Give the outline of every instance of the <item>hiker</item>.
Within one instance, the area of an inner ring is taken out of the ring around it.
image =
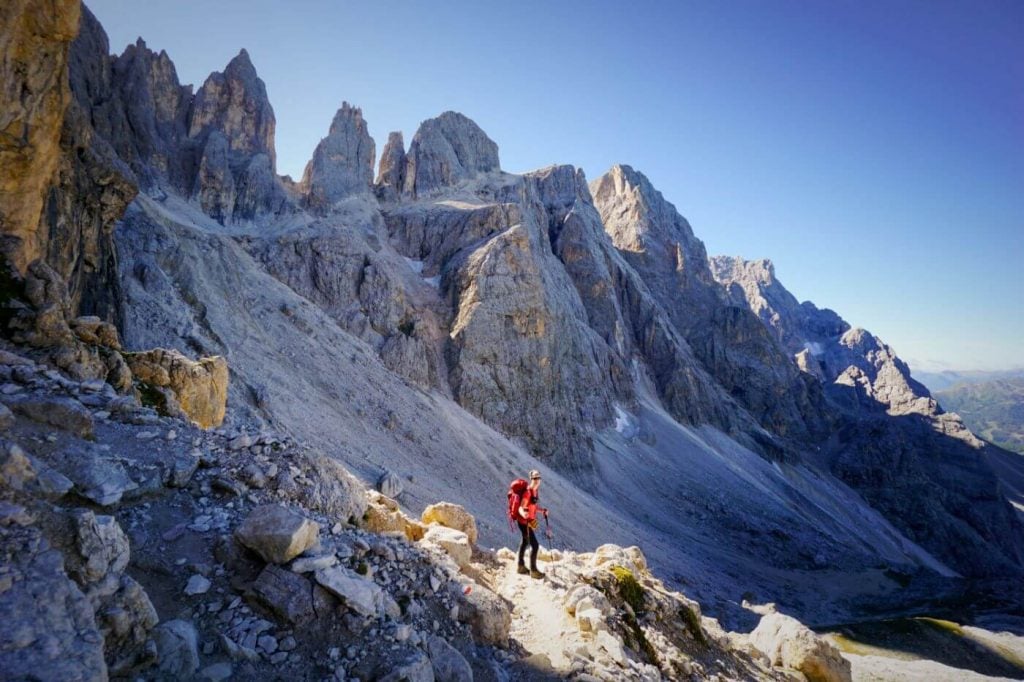
[[[528,484],[522,478],[514,481],[509,491],[510,514],[514,516],[522,537],[518,555],[518,564],[517,571],[520,575],[529,573],[532,578],[542,579],[545,574],[537,569],[537,558],[539,546],[535,531],[538,526],[536,515],[538,511],[546,515],[548,510],[537,506],[541,478],[540,471],[531,470],[529,474],[530,480]],[[525,565],[525,552],[528,545],[531,549],[529,571]]]

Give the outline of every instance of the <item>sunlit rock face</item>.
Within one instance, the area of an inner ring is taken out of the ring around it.
[[[484,173],[500,170],[497,145],[469,118],[457,112],[448,111],[435,118],[423,122],[413,138],[406,156],[406,165],[403,189],[406,194],[413,196],[425,195],[445,187],[450,187]]]
[[[48,191],[53,186],[62,155],[62,124],[71,96],[66,74],[70,44],[77,33],[80,14],[80,4],[74,0],[64,0],[43,6],[26,0],[13,0],[0,7],[0,119],[3,127],[0,131],[0,231],[3,255],[15,272],[23,274],[28,264],[46,254],[47,236],[40,228],[40,219]]]

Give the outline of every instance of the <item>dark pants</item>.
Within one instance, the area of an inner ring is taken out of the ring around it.
[[[529,526],[520,522],[518,524],[522,537],[518,557],[518,561],[519,565],[524,565],[524,559],[525,551],[528,545],[531,547],[530,564],[530,568],[535,571],[537,567],[536,562],[539,548],[539,544],[533,529],[529,528]]]

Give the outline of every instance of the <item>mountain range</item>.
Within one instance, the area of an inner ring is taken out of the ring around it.
[[[47,31],[27,30],[4,45],[9,64],[31,53],[32,69],[3,81],[25,94],[4,99],[3,119],[25,122],[17,131],[8,126],[0,163],[0,218],[10,339],[40,350],[52,365],[83,381],[100,379],[129,393],[139,389],[114,355],[63,331],[85,316],[114,326],[126,352],[168,347],[190,357],[221,356],[228,366],[227,407],[223,433],[274,430],[318,448],[364,482],[401,480],[400,504],[416,514],[438,498],[461,504],[476,517],[482,543],[509,542],[503,509],[508,481],[535,467],[545,471],[545,496],[562,547],[589,549],[606,542],[641,545],[653,569],[728,623],[750,623],[742,595],[772,602],[811,623],[825,624],[906,605],[935,586],[1024,577],[1024,506],[1014,506],[1001,477],[1024,468],[997,446],[977,438],[956,414],[947,412],[884,341],[784,289],[770,261],[709,255],[692,226],[641,171],[620,163],[592,180],[570,164],[515,175],[501,170],[499,146],[465,114],[448,111],[422,123],[407,145],[401,133],[391,132],[379,155],[360,108],[343,101],[299,180],[277,174],[273,111],[265,86],[245,49],[197,88],[179,83],[171,57],[139,41],[114,55],[99,21],[86,9],[56,13]]]

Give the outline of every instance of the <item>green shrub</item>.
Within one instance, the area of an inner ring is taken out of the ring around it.
[[[635,614],[639,615],[644,611],[645,599],[644,590],[630,570],[621,566],[614,566],[610,569],[615,578],[619,594],[625,602],[629,604]]]

